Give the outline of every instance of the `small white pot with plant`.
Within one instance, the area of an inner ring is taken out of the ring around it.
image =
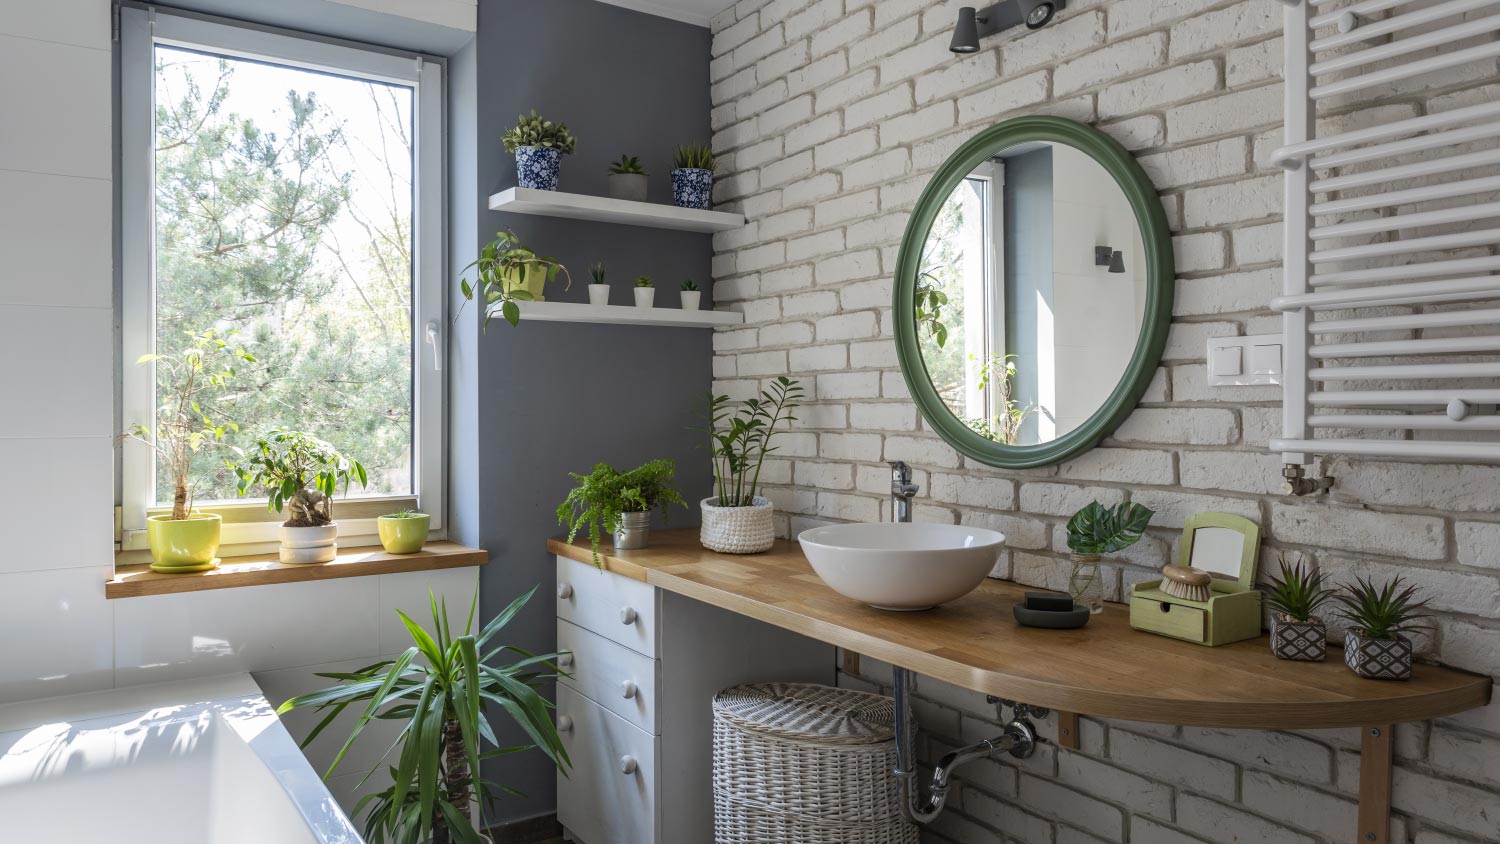
[[[648,173],[637,157],[622,155],[620,159],[609,167],[608,191],[611,198],[641,202],[647,201],[648,185]]]
[[[634,290],[635,306],[641,308],[652,308],[654,304],[654,283],[650,277],[641,276],[635,281]]]
[[[304,432],[276,430],[259,440],[233,467],[238,479],[238,492],[242,497],[253,489],[262,489],[268,495],[268,508],[278,513],[288,511],[288,518],[280,528],[280,561],[289,564],[321,563],[333,560],[337,554],[337,524],[333,518],[333,498],[341,484],[346,492],[351,481],[367,485],[367,473],[362,464],[341,454],[329,443]]]
[[[497,306],[505,320],[513,326],[517,325],[521,314],[518,301],[543,301],[545,284],[554,282],[560,273],[565,279],[565,290],[571,286],[571,275],[555,257],[541,256],[523,244],[512,231],[500,231],[493,240],[482,248],[480,256],[464,269],[464,273],[475,269],[475,279],[471,283],[466,276],[459,280],[465,303],[478,297],[485,308],[483,325],[486,330]],[[463,307],[462,302],[452,318],[456,324]]]
[[[765,456],[775,450],[772,441],[779,428],[795,420],[793,413],[803,395],[799,382],[780,376],[757,398],[748,400],[735,412],[730,410],[730,397],[710,395],[705,416],[705,429],[710,438],[715,495],[701,501],[702,519],[700,542],[705,548],[725,553],[747,554],[767,551],[774,545],[773,505],[769,500],[759,495],[759,479]]]
[[[591,305],[608,305],[610,289],[606,281],[606,272],[605,265],[601,262],[590,266],[590,274],[593,282],[588,285],[589,301]]]
[[[697,284],[692,279],[684,281],[681,286],[680,299],[681,310],[697,311],[701,307],[701,292]]]

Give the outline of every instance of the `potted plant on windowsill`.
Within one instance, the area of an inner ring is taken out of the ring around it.
[[[618,550],[631,550],[646,547],[649,539],[650,513],[660,507],[664,517],[670,504],[687,505],[672,484],[676,468],[672,460],[658,459],[621,474],[604,462],[596,464],[588,475],[569,474],[578,482],[557,509],[558,523],[568,527],[568,541],[572,542],[580,531],[587,529],[596,566],[603,566],[598,552],[604,530],[614,534],[614,547]]]
[[[609,287],[606,281],[606,272],[605,265],[601,262],[590,266],[590,274],[593,282],[588,285],[589,300],[591,305],[609,305]]]
[[[701,299],[701,292],[697,284],[692,280],[686,280],[681,284],[680,301],[681,310],[695,311],[700,309]]]
[[[1283,557],[1279,562],[1280,576],[1273,576],[1265,600],[1271,611],[1271,649],[1277,658],[1296,661],[1325,661],[1327,646],[1326,626],[1317,613],[1335,595],[1334,590],[1324,587],[1322,573],[1309,568],[1300,562],[1295,566],[1289,565]]]
[[[377,517],[377,532],[384,550],[392,554],[408,554],[420,551],[428,538],[430,530],[430,516],[413,510],[406,509]]]
[[[1067,541],[1073,566],[1069,582],[1069,591],[1076,604],[1088,607],[1092,615],[1103,612],[1104,592],[1099,565],[1102,555],[1118,552],[1136,543],[1141,537],[1154,514],[1150,508],[1134,503],[1121,503],[1110,509],[1095,501],[1077,511],[1066,525]]]
[[[500,231],[491,242],[483,247],[480,256],[463,270],[475,269],[475,282],[461,277],[460,284],[465,303],[478,297],[485,307],[483,326],[486,331],[492,315],[491,306],[500,302],[502,317],[514,327],[520,320],[519,301],[543,301],[545,284],[554,282],[560,273],[565,279],[565,290],[571,286],[571,277],[566,268],[555,257],[539,255],[523,244],[512,231]],[[462,310],[462,303],[454,315],[455,323]]]
[[[654,304],[654,283],[650,277],[640,275],[635,282],[634,288],[635,306],[641,308],[651,308]]]
[[[708,209],[711,204],[711,192],[717,161],[709,146],[700,144],[688,144],[679,146],[674,156],[674,168],[671,174],[674,204],[680,207],[694,209]]]
[[[177,356],[145,355],[137,359],[140,364],[155,363],[159,383],[170,388],[159,409],[154,429],[136,423],[123,435],[151,447],[172,480],[173,496],[171,513],[147,517],[147,534],[155,571],[169,572],[202,570],[214,566],[221,536],[221,516],[193,510],[191,463],[194,456],[209,447],[222,445],[228,433],[238,430],[234,422],[217,422],[208,414],[210,392],[217,391],[236,376],[236,362],[254,362],[255,358],[242,349],[231,347],[225,335],[209,331],[194,335],[188,348]]]
[[[237,490],[241,496],[258,487],[268,494],[268,509],[281,513],[285,509],[290,513],[280,530],[280,561],[289,564],[323,563],[333,560],[337,554],[337,524],[333,518],[333,498],[341,484],[346,492],[352,480],[367,485],[367,472],[362,464],[341,454],[330,444],[304,432],[275,430],[262,438],[232,467],[238,478]]]
[[[428,595],[433,625],[425,630],[402,611],[397,611],[413,642],[400,656],[351,673],[319,673],[337,685],[287,700],[277,709],[278,714],[312,706],[323,718],[302,743],[304,749],[340,714],[352,706],[360,713],[352,731],[323,777],[332,777],[367,725],[376,720],[401,721],[403,739],[393,766],[382,755],[366,777],[386,767],[392,783],[382,791],[361,797],[352,815],[366,812],[363,840],[395,844],[477,844],[484,839],[474,824],[472,810],[493,803],[495,786],[478,776],[481,761],[501,755],[539,748],[558,768],[570,767],[570,760],[539,689],[559,676],[556,653],[533,655],[515,647],[498,644],[494,639],[536,592],[534,586],[476,633],[472,632],[477,612],[477,591],[462,630],[454,637],[445,604]],[[517,747],[500,747],[491,726],[502,713],[512,719],[531,744]],[[516,655],[516,661],[500,663],[504,655]]]
[[[551,191],[557,191],[561,156],[572,154],[576,149],[576,138],[570,134],[565,124],[543,119],[533,108],[529,116],[519,115],[517,124],[503,134],[502,141],[506,151],[515,154],[519,187]]]
[[[759,553],[770,549],[774,543],[773,506],[768,499],[759,495],[760,472],[766,455],[775,451],[772,441],[779,428],[796,420],[793,413],[803,395],[800,383],[780,375],[758,398],[747,400],[737,412],[731,412],[729,396],[708,394],[704,429],[709,435],[715,495],[700,502],[702,513],[701,544],[708,549],[725,553]]]
[[[1345,586],[1345,592],[1334,597],[1338,605],[1334,612],[1350,625],[1344,644],[1345,664],[1359,676],[1371,679],[1406,680],[1412,676],[1413,643],[1403,634],[1422,626],[1416,622],[1426,614],[1422,610],[1428,601],[1416,601],[1417,586],[1405,584],[1402,576],[1396,576],[1379,587],[1370,579],[1356,577],[1354,585]]]
[[[610,198],[641,202],[647,201],[648,189],[648,172],[636,156],[621,155],[621,159],[610,166],[608,183]]]

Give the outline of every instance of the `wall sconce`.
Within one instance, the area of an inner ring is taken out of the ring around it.
[[[1113,250],[1108,246],[1095,246],[1095,266],[1108,266],[1108,273],[1122,274],[1126,272],[1123,259],[1123,252],[1119,250]]]
[[[1021,24],[1032,30],[1040,29],[1051,23],[1056,11],[1066,8],[1066,0],[1003,0],[978,11],[973,7],[961,7],[950,46],[950,52],[961,54],[978,52],[980,39]]]

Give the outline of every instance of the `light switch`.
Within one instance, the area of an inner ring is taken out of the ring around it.
[[[1278,343],[1272,344],[1256,344],[1250,347],[1250,374],[1255,375],[1262,375],[1279,376],[1282,372],[1282,345]]]
[[[1210,348],[1210,373],[1215,376],[1238,376],[1243,373],[1242,358],[1242,349],[1238,346],[1221,346]]]
[[[1276,335],[1234,336],[1209,338],[1207,345],[1207,374],[1209,387],[1272,385],[1281,384],[1283,374],[1283,336]]]

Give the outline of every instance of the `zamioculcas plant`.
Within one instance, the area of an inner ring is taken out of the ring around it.
[[[1419,620],[1425,617],[1426,600],[1416,601],[1417,586],[1406,584],[1403,577],[1397,575],[1378,587],[1372,578],[1355,577],[1355,582],[1334,598],[1338,605],[1333,612],[1350,625],[1344,647],[1346,664],[1359,675],[1374,679],[1406,679],[1411,676],[1412,644],[1404,634],[1420,628]]]
[[[757,398],[749,399],[735,412],[728,396],[708,394],[702,430],[708,434],[715,495],[702,501],[703,527],[700,533],[701,543],[711,550],[727,553],[756,553],[770,549],[774,543],[773,508],[771,502],[760,494],[760,477],[765,457],[777,450],[772,441],[779,429],[796,420],[794,413],[803,395],[800,383],[780,375]]]
[[[634,156],[622,155],[620,160],[610,165],[609,172],[616,175],[649,175],[639,159]]]
[[[242,496],[259,487],[268,495],[268,509],[281,513],[284,509],[289,513],[284,527],[320,527],[333,523],[333,498],[341,485],[346,492],[351,482],[367,485],[367,471],[361,463],[342,454],[329,443],[310,434],[296,431],[273,430],[248,450],[238,450],[243,457],[231,467],[238,477],[238,493]]]
[[[475,269],[477,275],[473,284],[466,278],[461,278],[461,290],[466,303],[477,295],[485,306],[484,327],[486,331],[493,314],[490,306],[500,302],[502,317],[514,327],[521,317],[518,302],[539,300],[545,284],[554,282],[559,273],[565,278],[565,289],[571,285],[571,277],[566,268],[554,257],[537,255],[534,251],[523,245],[513,232],[500,231],[491,242],[483,247],[480,256],[463,270]],[[463,307],[461,303],[454,315],[455,323]],[[539,279],[538,283],[532,284],[533,279]]]
[[[1121,503],[1110,509],[1095,500],[1075,513],[1066,526],[1068,547],[1072,553],[1073,569],[1069,581],[1070,592],[1076,602],[1088,606],[1091,612],[1096,614],[1103,611],[1103,589],[1098,565],[1101,555],[1114,553],[1135,544],[1141,537],[1154,514],[1150,508],[1134,503]]]
[[[1289,565],[1283,556],[1279,561],[1280,575],[1272,577],[1264,600],[1272,612],[1272,627],[1271,644],[1273,652],[1278,658],[1302,661],[1323,661],[1326,657],[1326,627],[1318,612],[1335,595],[1334,590],[1324,587],[1322,573],[1309,568],[1300,562],[1296,566]]]

